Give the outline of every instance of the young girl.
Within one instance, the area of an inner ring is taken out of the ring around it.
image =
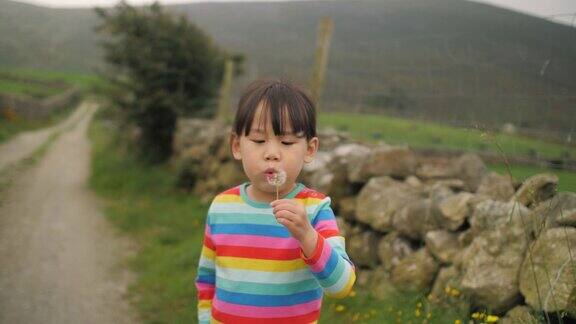
[[[350,292],[355,281],[355,267],[345,251],[345,242],[338,229],[329,197],[296,181],[305,163],[312,162],[320,143],[316,135],[316,113],[313,103],[301,89],[287,82],[268,80],[261,80],[251,83],[241,98],[230,137],[230,145],[234,158],[241,161],[248,181],[220,193],[213,200],[208,211],[202,250],[195,284],[198,291],[198,318],[200,323],[314,323],[319,319],[323,293],[336,298],[344,298]]]

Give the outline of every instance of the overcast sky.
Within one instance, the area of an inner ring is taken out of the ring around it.
[[[576,0],[475,0],[473,1],[488,3],[495,5],[554,20],[568,24],[572,24],[573,16],[576,12]],[[18,0],[16,1],[36,4],[48,7],[73,7],[112,6],[118,2],[117,0]],[[245,2],[246,0],[160,0],[161,4],[189,3],[194,2]],[[154,0],[128,0],[128,4],[137,5],[150,4]],[[252,2],[259,1],[257,2],[285,1],[283,0],[247,0]],[[301,2],[307,0],[297,0]],[[576,25],[576,20],[573,24]]]

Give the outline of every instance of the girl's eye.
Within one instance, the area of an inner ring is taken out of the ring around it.
[[[292,145],[296,143],[290,142],[281,142],[285,145]]]
[[[263,140],[252,140],[253,142],[258,143],[260,144],[266,142]]]

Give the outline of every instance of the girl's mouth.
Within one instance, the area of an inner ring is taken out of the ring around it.
[[[277,171],[273,168],[269,168],[265,170],[265,174],[268,175],[272,175],[276,173]]]

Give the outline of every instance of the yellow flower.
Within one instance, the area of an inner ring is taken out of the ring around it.
[[[418,302],[416,306],[419,308],[423,307],[422,306],[422,303],[420,302]]]
[[[360,317],[360,313],[355,313],[352,319],[353,321],[357,321]]]
[[[350,297],[355,297],[356,295],[356,294],[355,290],[352,290],[349,294]]]
[[[416,309],[415,311],[415,315],[416,317],[420,317],[421,313],[419,309]]]
[[[462,321],[460,319],[456,319],[454,323],[455,324],[462,324]]]
[[[450,286],[446,286],[445,289],[445,293],[448,294],[449,294],[451,290]]]
[[[459,296],[460,294],[460,293],[457,289],[453,288],[452,290],[451,288],[450,294],[453,296]]]
[[[499,317],[494,315],[488,315],[486,318],[486,322],[489,323],[493,323],[498,321]]]
[[[426,319],[430,319],[432,314],[431,313],[427,313]]]
[[[335,309],[337,312],[341,312],[345,310],[345,306],[343,305],[337,305]]]

